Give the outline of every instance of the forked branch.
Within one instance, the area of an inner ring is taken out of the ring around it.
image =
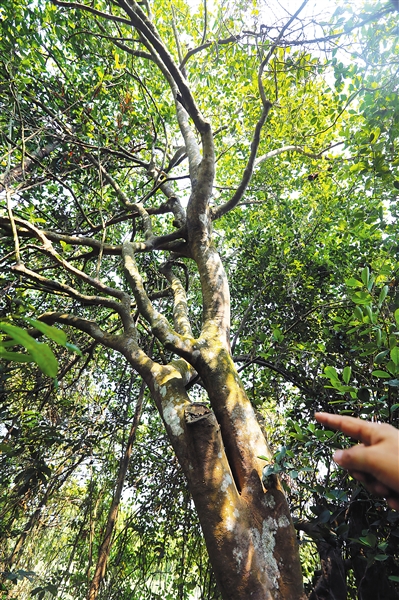
[[[130,242],[123,243],[122,253],[126,278],[133,292],[139,312],[146,320],[150,324],[152,332],[161,342],[166,347],[174,351],[180,356],[184,358],[191,357],[193,350],[193,340],[191,336],[178,333],[172,328],[165,316],[164,316],[156,310],[150,300],[144,287],[144,283],[137,266],[135,258],[136,245]]]

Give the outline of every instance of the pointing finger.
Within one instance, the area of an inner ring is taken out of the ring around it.
[[[342,431],[343,433],[368,445],[375,443],[375,436],[377,432],[374,424],[360,419],[347,416],[335,415],[328,413],[315,413],[315,419],[320,423],[334,429]]]

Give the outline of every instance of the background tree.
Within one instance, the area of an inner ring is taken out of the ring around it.
[[[321,408],[397,422],[397,258],[395,208],[397,181],[397,20],[391,4],[337,9],[328,21],[307,13],[305,1],[292,15],[272,18],[260,6],[146,6],[127,1],[83,5],[56,0],[35,4],[6,2],[2,9],[1,67],[3,163],[1,213],[4,316],[20,326],[27,314],[46,324],[63,325],[83,354],[82,359],[55,348],[61,365],[57,387],[32,367],[2,363],[4,440],[2,444],[4,595],[15,581],[21,594],[111,598],[188,597],[194,591],[204,597],[304,598],[295,528],[300,534],[306,589],[311,598],[397,598],[397,516],[330,465],[331,447],[342,442],[312,425],[313,410]],[[213,571],[206,562],[196,514],[201,525]],[[36,578],[38,540],[45,569]],[[317,563],[312,547],[322,560],[320,578],[312,576]],[[232,293],[232,336],[228,279]],[[275,452],[269,450],[264,433],[268,433]],[[155,405],[147,401],[143,380]],[[185,476],[186,488],[171,447]]]

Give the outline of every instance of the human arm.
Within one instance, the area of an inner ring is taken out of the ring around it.
[[[333,458],[337,464],[350,471],[353,476],[363,482],[372,492],[385,497],[392,508],[399,510],[399,430],[388,424],[374,423],[351,417],[316,412],[315,417],[317,421],[324,425],[340,431],[349,436],[362,442],[350,448],[336,451]]]

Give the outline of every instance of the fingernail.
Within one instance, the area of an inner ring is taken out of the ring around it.
[[[338,450],[334,453],[333,458],[333,460],[338,464],[340,464],[342,460],[343,455],[343,451],[342,450]]]

